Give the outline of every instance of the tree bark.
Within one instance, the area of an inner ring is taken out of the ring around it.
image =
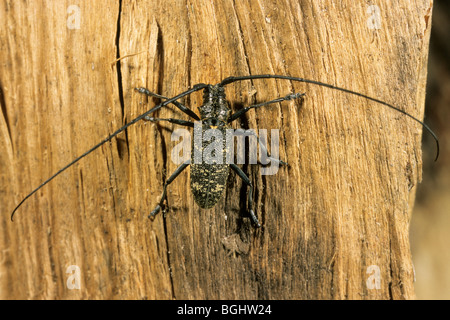
[[[257,165],[243,165],[254,186],[255,211],[263,227],[254,230],[246,214],[246,185],[233,173],[229,176],[225,195],[213,209],[200,209],[193,200],[187,169],[168,188],[165,211],[152,222],[146,218],[159,199],[164,183],[177,166],[170,158],[176,142],[170,140],[176,125],[141,121],[70,168],[22,205],[13,223],[9,219],[10,211],[26,194],[66,164],[130,120],[159,103],[157,99],[147,99],[132,89],[141,86],[171,98],[200,82],[213,84],[230,75],[281,74],[317,80],[360,92],[395,105],[419,118],[423,117],[427,60],[432,4],[428,1],[384,1],[377,7],[351,1],[122,1],[116,2],[79,2],[75,7],[66,1],[4,1],[0,4],[1,88],[0,146],[1,218],[0,298],[16,299],[405,299],[414,298],[413,273],[408,232],[416,186],[421,177],[421,126],[392,110],[367,100],[321,87],[280,80],[252,80],[228,85],[225,89],[233,110],[296,92],[306,92],[304,102],[290,101],[250,111],[235,128],[280,129],[280,158],[290,163],[275,175],[264,176]],[[160,118],[188,118],[171,105],[155,113]],[[194,110],[203,103],[200,91],[180,101]],[[80,289],[70,289],[74,273],[79,269]]]

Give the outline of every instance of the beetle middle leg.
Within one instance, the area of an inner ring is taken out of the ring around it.
[[[277,163],[279,165],[289,165],[286,162],[279,159],[273,158],[268,151],[267,148],[260,138],[255,132],[251,130],[250,130],[239,129],[235,130],[234,136],[252,136],[256,137],[257,140],[260,147],[260,149],[261,153],[266,155],[266,160]],[[261,165],[265,165],[268,163],[262,163],[260,162]]]
[[[163,189],[163,193],[160,200],[158,204],[152,212],[147,216],[151,219],[155,219],[154,218],[159,212],[166,196],[167,189],[168,185],[174,181],[177,177],[186,167],[190,165],[190,159],[189,159],[179,166],[174,172],[167,180],[164,185]]]

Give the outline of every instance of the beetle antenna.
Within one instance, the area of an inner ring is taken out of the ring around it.
[[[300,82],[313,84],[344,92],[354,95],[359,96],[378,103],[384,105],[405,115],[409,117],[420,124],[431,134],[434,139],[436,143],[436,153],[435,162],[438,159],[440,150],[438,138],[436,134],[432,131],[430,127],[420,120],[403,110],[399,108],[380,100],[357,92],[325,83],[313,80],[295,77],[279,75],[264,74],[260,75],[242,76],[233,77],[229,77],[223,80],[220,84],[222,86],[235,82],[239,81],[255,79],[282,79],[296,81]]]
[[[99,143],[72,161],[54,174],[46,180],[31,192],[24,198],[20,202],[13,210],[11,216],[11,221],[13,221],[14,215],[17,210],[23,203],[40,189],[64,171],[83,158],[113,138],[125,130],[132,125],[139,121],[143,119],[150,114],[169,104],[180,98],[205,88],[208,85],[204,84],[197,84],[190,89],[178,95],[163,102],[132,120],[116,131],[104,139]],[[136,91],[141,92],[141,88],[135,88]]]

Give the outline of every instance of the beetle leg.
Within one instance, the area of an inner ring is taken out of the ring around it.
[[[249,188],[248,199],[248,205],[249,213],[253,222],[258,228],[262,226],[261,225],[258,220],[253,210],[253,186],[250,180],[246,174],[236,165],[234,164],[230,164],[231,168],[233,169]]]
[[[303,97],[306,93],[295,93],[293,94],[288,94],[287,96],[283,97],[277,98],[273,100],[250,106],[243,108],[231,115],[229,119],[228,118],[228,123],[230,123],[235,120],[239,118],[249,111],[249,110],[265,106],[275,103],[280,102],[287,100],[291,100],[296,99]]]
[[[190,159],[189,159],[179,166],[175,171],[167,180],[164,185],[163,189],[163,193],[160,200],[158,205],[155,208],[149,215],[148,217],[153,220],[156,215],[160,210],[166,196],[167,187],[186,167],[190,165]]]
[[[196,120],[200,120],[200,118],[193,111],[182,104],[176,101],[173,101],[172,104],[173,104],[180,110],[192,118]],[[151,92],[145,88],[136,88],[134,89],[140,93],[141,93],[151,97],[155,97],[161,99],[168,99],[170,98]]]
[[[255,136],[261,149],[261,153],[267,155],[266,159],[272,161],[270,162],[275,162],[279,164],[280,165],[288,165],[288,163],[279,159],[273,158],[268,151],[264,143],[262,143],[259,137],[254,131],[250,130],[244,130],[246,131],[242,133],[242,135],[247,136]],[[261,163],[260,164],[264,165],[268,164]],[[236,134],[236,130],[234,135],[239,135],[237,134]]]
[[[160,121],[168,121],[168,122],[180,125],[191,127],[193,128],[194,127],[194,123],[190,121],[178,119],[170,118],[156,118],[148,116],[144,118],[144,120],[153,122]]]

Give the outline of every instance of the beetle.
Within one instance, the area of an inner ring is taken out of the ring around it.
[[[202,208],[208,209],[214,207],[220,199],[225,188],[230,167],[240,177],[249,188],[248,199],[249,214],[254,224],[260,228],[260,224],[253,210],[253,201],[252,190],[253,186],[247,175],[236,165],[227,161],[227,148],[226,141],[222,139],[221,154],[220,164],[213,160],[210,164],[202,158],[196,164],[195,157],[196,154],[203,154],[204,148],[206,147],[203,140],[198,141],[195,137],[192,142],[191,158],[180,165],[168,179],[165,183],[163,189],[163,193],[159,202],[155,209],[148,215],[152,220],[161,209],[165,198],[168,185],[185,169],[190,165],[191,175],[191,189],[196,203]],[[226,130],[230,128],[229,124],[243,115],[249,110],[285,100],[291,100],[301,98],[305,93],[292,94],[263,103],[244,108],[232,114],[225,93],[223,85],[221,83],[214,85],[207,85],[204,89],[203,103],[199,108],[200,117],[179,103],[175,104],[178,108],[195,120],[201,121],[201,132],[202,134],[211,129],[218,130],[222,137],[226,137]],[[171,118],[166,119],[146,117],[147,120],[154,121],[166,121],[180,125],[194,128],[194,122]],[[155,94],[144,88],[135,88],[139,92],[151,96],[167,99],[168,98]],[[286,165],[286,162],[268,156],[268,160],[277,162],[278,164]],[[267,150],[263,144],[261,146],[267,155]]]
[[[233,76],[229,77],[214,85],[201,83],[195,85],[190,89],[183,92],[172,98],[168,98],[151,92],[145,88],[134,88],[138,92],[150,96],[157,97],[166,100],[132,120],[126,124],[62,168],[27,195],[14,209],[11,215],[12,221],[16,211],[27,199],[61,173],[132,125],[143,119],[151,121],[166,121],[180,125],[195,128],[195,123],[191,121],[171,118],[166,119],[149,117],[152,113],[172,103],[180,110],[196,121],[200,121],[202,132],[211,129],[219,130],[223,135],[230,123],[244,115],[249,110],[269,105],[281,101],[297,99],[303,97],[305,93],[294,93],[265,102],[249,106],[232,113],[225,95],[224,86],[239,81],[259,79],[281,79],[312,84],[340,91],[367,99],[383,105],[407,116],[422,125],[432,136],[436,143],[436,161],[439,156],[439,142],[437,136],[425,123],[403,110],[381,100],[350,90],[318,81],[284,75],[261,74],[263,75]],[[191,187],[196,203],[203,208],[212,208],[220,199],[225,188],[227,176],[230,168],[240,176],[249,188],[248,197],[248,212],[256,228],[261,226],[253,209],[253,186],[247,175],[236,165],[232,163],[209,163],[201,162],[197,164],[194,160],[195,151],[202,151],[204,147],[203,143],[192,143],[191,158],[180,165],[165,182],[162,195],[159,202],[149,215],[152,220],[160,211],[167,193],[167,188],[184,169],[191,165]],[[200,116],[176,100],[203,89],[203,103],[199,108]],[[221,158],[225,160],[227,146],[223,145]],[[287,164],[283,161],[269,157],[269,161],[278,161],[282,166]]]

